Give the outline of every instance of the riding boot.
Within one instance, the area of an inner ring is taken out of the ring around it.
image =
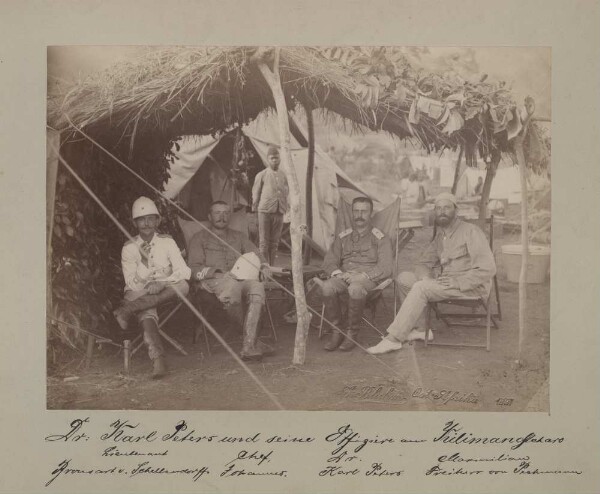
[[[144,340],[148,348],[148,353],[153,365],[152,379],[158,379],[164,376],[167,371],[165,359],[165,353],[161,337],[158,330],[158,326],[155,320],[151,318],[142,319],[141,323],[140,323],[143,329]]]
[[[242,360],[253,360],[257,361],[262,359],[262,354],[260,350],[256,348],[258,325],[262,310],[263,304],[252,300],[248,305],[243,331],[243,343],[241,353]]]
[[[356,344],[358,334],[360,329],[362,317],[366,299],[364,298],[350,298],[348,306],[348,331],[346,337],[340,346],[340,350],[345,351],[349,351],[353,349]]]
[[[276,257],[277,257],[278,246],[276,245],[274,246],[270,246],[269,249],[269,255],[268,259],[267,259],[270,265],[271,266],[275,266]]]
[[[325,307],[324,314],[325,319],[327,320],[331,331],[329,341],[323,346],[326,351],[335,351],[344,338],[344,335],[339,328],[340,324],[340,316],[339,301],[337,295],[332,295],[330,296],[325,296],[323,302]]]
[[[335,329],[335,327],[332,327],[330,335],[329,340],[324,346],[324,349],[328,351],[333,351],[337,349],[340,345],[340,344],[344,339],[344,333],[339,329]],[[332,326],[336,326],[339,327],[339,321],[332,321]]]

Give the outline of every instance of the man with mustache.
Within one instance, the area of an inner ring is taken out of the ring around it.
[[[265,300],[264,284],[257,279],[238,279],[230,272],[241,254],[255,253],[260,262],[260,270],[265,277],[270,277],[269,266],[259,254],[258,250],[248,237],[242,233],[229,228],[230,214],[230,207],[226,202],[216,201],[211,205],[208,217],[210,224],[209,230],[203,230],[194,235],[190,241],[188,262],[192,272],[191,279],[197,283],[200,289],[215,295],[222,304],[229,318],[243,329],[243,343],[240,357],[244,360],[261,360],[263,356],[275,353],[272,347],[258,340],[258,326]]]
[[[361,322],[367,293],[392,274],[392,243],[380,230],[371,226],[371,218],[373,211],[373,201],[366,197],[356,197],[352,203],[352,219],[353,227],[342,232],[336,237],[324,260],[323,269],[330,278],[321,283],[325,307],[325,317],[332,326],[332,332],[329,340],[324,347],[326,351],[335,351],[338,347],[343,351],[349,351],[354,348]],[[341,320],[339,297],[348,295],[348,325],[345,333],[338,329]]]
[[[435,221],[437,229],[435,237],[423,253],[414,272],[403,272],[398,275],[397,281],[403,301],[401,308],[393,322],[387,329],[388,334],[381,342],[366,350],[372,354],[380,354],[402,349],[402,342],[409,340],[424,340],[425,334],[423,321],[424,313],[427,303],[446,299],[470,297],[480,297],[487,299],[490,293],[492,279],[496,272],[494,257],[485,235],[480,228],[473,224],[460,220],[457,216],[457,202],[455,196],[449,193],[440,193],[435,200]]]
[[[121,261],[125,284],[124,303],[113,313],[122,329],[127,329],[130,321],[134,315],[143,330],[144,338],[153,367],[152,379],[162,378],[167,372],[165,353],[159,333],[157,307],[170,300],[187,295],[189,288],[186,280],[190,278],[190,269],[186,264],[175,241],[168,235],[156,233],[162,219],[155,203],[147,197],[139,197],[132,206],[132,218],[139,234],[124,244]]]

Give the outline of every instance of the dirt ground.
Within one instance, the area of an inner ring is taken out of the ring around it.
[[[305,366],[292,366],[295,325],[285,323],[281,317],[287,303],[276,301],[271,304],[278,337],[276,343],[264,323],[264,340],[274,345],[278,352],[259,363],[249,363],[250,368],[287,410],[405,410],[510,411],[548,410],[549,344],[549,283],[528,285],[527,333],[524,340],[521,366],[515,363],[518,341],[518,285],[506,281],[499,253],[502,243],[519,243],[518,235],[503,235],[495,244],[502,309],[500,329],[492,329],[492,343],[490,353],[483,348],[425,347],[423,342],[416,342],[397,352],[376,357],[356,348],[351,352],[326,352],[315,328],[311,328]],[[89,370],[73,365],[47,378],[47,405],[49,409],[228,410],[259,410],[276,409],[274,405],[227,352],[214,338],[210,338],[212,356],[208,355],[204,340],[192,345],[194,319],[188,311],[181,312],[168,323],[168,332],[184,346],[189,355],[183,356],[167,343],[169,373],[164,379],[156,381],[149,379],[150,362],[143,348],[133,358],[130,376],[124,376],[122,356],[116,347],[106,346],[96,352]],[[446,328],[442,322],[434,320],[436,342],[453,341],[484,342],[485,331],[480,329]],[[409,269],[430,237],[431,228],[419,231],[400,255],[399,266],[401,270]],[[386,305],[380,304],[375,322],[381,332],[391,323],[393,310],[393,291],[390,286],[384,295]],[[380,337],[374,330],[365,326],[359,337],[360,345],[367,347],[377,343]],[[232,334],[226,338],[236,352],[241,348],[241,335]]]

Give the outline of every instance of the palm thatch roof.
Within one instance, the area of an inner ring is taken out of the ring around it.
[[[130,139],[131,148],[139,135],[168,139],[187,134],[216,134],[253,120],[263,111],[274,107],[273,97],[256,64],[257,47],[173,47],[151,51],[137,60],[116,65],[107,71],[83,80],[64,95],[51,100],[48,113],[50,125],[62,131],[68,130],[71,124],[97,137],[112,140]],[[437,74],[423,74],[414,70],[403,57],[392,51],[356,48],[336,49],[312,47],[281,47],[280,52],[280,77],[289,109],[300,103],[310,108],[319,108],[335,113],[352,122],[376,130],[383,130],[401,138],[414,138],[427,149],[455,148],[462,143],[470,144],[470,148],[492,146],[493,121],[481,117],[493,109],[495,122],[502,119],[514,104],[507,89],[497,84],[456,81]],[[444,107],[444,115],[429,114],[416,104],[419,99],[437,99]],[[459,114],[460,125],[451,128],[442,120],[452,114]],[[266,61],[273,57],[273,50],[266,50]]]

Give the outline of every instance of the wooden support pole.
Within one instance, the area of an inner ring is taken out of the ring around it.
[[[521,266],[519,280],[519,320],[518,353],[517,360],[518,364],[522,364],[522,348],[526,330],[527,288],[527,268],[529,257],[529,240],[528,201],[527,178],[527,164],[523,149],[523,143],[524,139],[527,134],[530,121],[535,110],[535,103],[532,98],[528,97],[525,101],[527,112],[527,116],[522,129],[521,133],[514,138],[514,146],[520,173],[521,189],[521,243],[522,249]]]
[[[460,173],[461,163],[464,152],[464,144],[461,144],[458,158],[456,164],[454,178],[452,188],[451,190],[452,194],[456,194],[456,192],[458,184],[460,177]]]
[[[265,60],[266,56],[271,53],[271,49],[259,48],[254,58],[260,71],[271,90],[274,98],[279,126],[282,161],[282,167],[288,179],[290,199],[290,233],[292,245],[292,270],[293,286],[296,304],[297,322],[293,360],[294,365],[303,365],[305,361],[306,345],[310,322],[310,317],[307,307],[303,280],[302,247],[302,236],[306,230],[306,226],[302,224],[302,214],[299,181],[293,164],[290,147],[290,133],[287,107],[279,73],[279,48],[273,48],[274,55],[273,70],[270,69]]]
[[[479,216],[480,226],[484,225],[487,215],[487,207],[491,190],[492,183],[496,173],[501,157],[501,152],[497,150],[492,153],[491,162],[487,164],[486,173],[479,205]]]
[[[519,280],[519,324],[518,347],[518,360],[521,361],[522,344],[526,330],[525,325],[526,301],[526,276],[529,250],[528,233],[528,216],[527,193],[527,178],[526,165],[522,145],[523,138],[522,135],[515,137],[515,150],[519,167],[521,186],[521,243],[522,249],[521,266]]]
[[[313,183],[315,159],[315,145],[314,122],[312,110],[309,106],[305,104],[304,107],[307,117],[308,141],[308,156],[305,187],[306,191],[306,215],[307,235],[312,238],[313,232]],[[309,243],[305,243],[304,258],[304,264],[306,265],[310,264],[312,248]]]
[[[129,377],[130,371],[130,340],[124,340],[123,345],[124,367],[124,374]]]

